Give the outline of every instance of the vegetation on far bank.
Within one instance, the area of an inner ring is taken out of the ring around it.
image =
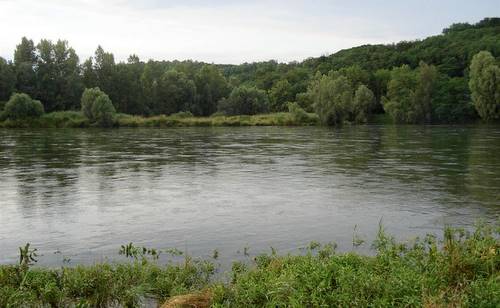
[[[283,112],[279,113],[275,113],[256,115],[245,115],[227,116],[218,114],[208,117],[195,117],[188,113],[180,113],[167,116],[163,115],[147,117],[117,114],[113,118],[112,123],[107,126],[116,127],[177,127],[242,126],[302,126],[317,125],[319,122],[318,116],[313,113],[307,113],[298,115],[291,112]],[[62,111],[45,114],[38,118],[25,119],[19,120],[6,120],[0,123],[0,128],[78,128],[99,127],[96,123],[92,123],[82,112],[76,111]]]
[[[476,24],[460,23],[443,30],[442,34],[420,40],[388,45],[367,45],[344,50],[331,55],[308,59],[302,62],[280,63],[273,61],[235,65],[220,65],[189,61],[142,61],[134,54],[125,62],[116,63],[113,55],[99,46],[93,56],[82,63],[67,41],[60,40],[55,43],[44,38],[37,44],[24,37],[16,47],[12,62],[0,57],[0,119],[12,121],[2,126],[29,126],[20,119],[36,118],[42,113],[83,110],[90,126],[116,126],[115,113],[132,115],[137,123],[155,122],[146,119],[164,118],[179,113],[189,113],[202,119],[189,121],[192,125],[225,122],[206,119],[214,114],[235,115],[280,114],[289,110],[292,103],[296,111],[303,114],[316,113],[321,124],[364,123],[371,115],[386,113],[397,123],[460,123],[479,119],[490,122],[500,120],[500,18],[486,18]],[[34,100],[20,99],[14,93],[23,93]],[[249,125],[250,121],[242,121],[242,125]],[[280,119],[269,123],[284,122]],[[98,102],[89,104],[95,98]],[[136,117],[146,117],[144,121]]]
[[[184,262],[161,265],[156,262],[161,251],[137,247],[132,244],[121,246],[120,253],[134,260],[127,263],[105,263],[88,266],[65,266],[56,269],[32,267],[38,253],[28,245],[20,250],[20,261],[18,265],[0,265],[0,307],[104,307],[120,305],[127,307],[137,307],[147,299],[153,299],[160,302],[179,294],[195,294],[184,298],[196,300],[198,293],[213,307],[379,307],[394,306],[417,307],[498,307],[500,303],[500,228],[492,225],[478,225],[474,231],[446,228],[442,241],[431,235],[402,243],[386,234],[381,227],[372,247],[377,253],[373,256],[365,256],[354,253],[337,253],[334,243],[323,245],[313,242],[299,255],[279,255],[274,250],[269,254],[258,255],[250,261],[233,263],[232,270],[216,278],[218,252],[214,251],[213,259],[205,260],[186,257]],[[353,239],[353,247],[364,245],[363,240],[356,235]],[[180,253],[172,250],[172,254]]]

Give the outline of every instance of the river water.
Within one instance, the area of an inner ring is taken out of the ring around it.
[[[107,259],[114,260],[121,245],[129,242],[162,249],[175,247],[192,255],[209,257],[214,249],[218,249],[221,262],[241,258],[245,247],[251,256],[273,247],[282,253],[294,252],[311,241],[336,242],[341,250],[360,249],[352,246],[353,234],[371,242],[381,221],[390,233],[403,240],[427,233],[440,233],[445,224],[469,227],[478,220],[497,221],[500,213],[500,126],[372,126],[368,125],[333,129],[317,127],[174,128],[168,129],[118,129],[106,130],[80,129],[0,130],[0,263],[17,262],[17,247],[29,242],[40,250],[39,264],[60,265],[63,259],[70,259],[72,263],[90,263]]]

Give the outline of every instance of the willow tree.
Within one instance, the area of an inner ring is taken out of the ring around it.
[[[473,57],[470,67],[470,78],[469,85],[471,92],[473,102],[476,109],[481,118],[487,121],[497,120],[500,119],[500,69],[491,53],[487,51],[481,51]]]
[[[360,85],[357,89],[354,95],[353,102],[353,113],[354,121],[358,123],[365,123],[368,119],[368,115],[375,104],[375,97],[372,91],[368,87],[364,85]]]
[[[309,90],[309,91],[312,98],[315,112],[317,113],[322,123],[328,125],[342,124],[344,121],[348,120],[353,97],[353,91],[349,80],[343,76],[338,77],[334,79],[326,74],[314,80]]]

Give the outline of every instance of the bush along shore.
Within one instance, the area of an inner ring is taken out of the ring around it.
[[[176,127],[217,126],[309,126],[318,124],[318,117],[312,113],[306,113],[298,116],[289,112],[254,115],[225,116],[216,114],[209,117],[195,117],[188,113],[180,113],[167,116],[163,115],[147,117],[127,115],[128,114],[116,114],[111,121],[106,127]],[[0,121],[0,128],[76,128],[103,127],[87,119],[82,112],[71,111],[49,113],[45,114],[38,118],[15,120],[8,119],[4,121]]]
[[[37,251],[28,245],[21,248],[19,265],[0,265],[0,307],[136,307],[151,303],[165,303],[163,307],[285,307],[379,307],[394,306],[417,307],[498,307],[500,303],[500,227],[482,224],[471,231],[459,229],[446,228],[441,239],[430,235],[407,242],[399,242],[385,233],[382,226],[371,248],[377,252],[372,256],[366,256],[355,253],[337,253],[334,244],[311,243],[304,254],[296,255],[280,255],[273,250],[270,254],[260,254],[248,262],[235,262],[225,278],[215,274],[218,252],[214,251],[213,260],[204,260],[185,257],[184,262],[161,265],[157,262],[160,251],[152,249],[140,248],[130,244],[121,247],[120,253],[131,258],[133,262],[117,263],[103,263],[86,266],[65,266],[56,269],[33,266],[37,258]],[[353,246],[365,244],[356,236],[353,240]]]

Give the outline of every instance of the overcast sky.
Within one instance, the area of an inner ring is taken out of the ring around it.
[[[274,59],[287,62],[330,53],[346,48],[369,43],[386,43],[422,38],[440,33],[443,28],[455,22],[476,22],[485,17],[500,16],[500,0],[422,0],[418,1],[386,0],[358,1],[354,0],[258,1],[144,0],[140,1],[124,0],[0,0],[0,56],[11,60],[15,45],[25,36],[37,42],[42,38],[54,40],[66,38],[82,59],[92,55],[99,43],[107,51],[113,52],[117,60],[124,60],[132,53],[138,54],[143,61],[151,58],[159,60],[188,59],[219,63],[239,63]]]

